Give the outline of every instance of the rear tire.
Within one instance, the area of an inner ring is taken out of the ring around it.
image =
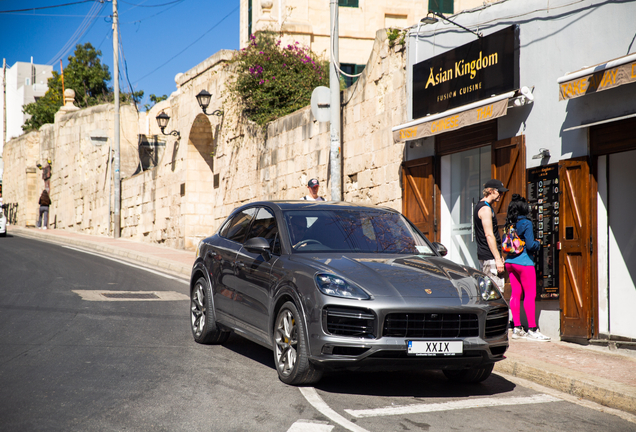
[[[315,368],[308,358],[308,350],[306,332],[303,319],[294,303],[292,302],[286,302],[281,308],[275,321],[274,334],[274,358],[276,367],[280,380],[289,385],[307,385],[316,383],[322,378],[322,371]]]
[[[204,344],[221,344],[227,341],[230,333],[219,329],[216,323],[211,290],[205,278],[201,277],[197,281],[191,291],[191,304],[190,308],[191,324],[191,328],[194,339],[197,343]]]
[[[490,376],[492,371],[494,367],[494,363],[486,366],[460,370],[443,370],[444,375],[450,380],[455,382],[468,383],[477,383],[481,382],[485,380]]]

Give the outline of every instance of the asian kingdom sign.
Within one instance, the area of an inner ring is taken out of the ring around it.
[[[490,35],[413,65],[413,119],[441,112],[519,88],[519,27],[514,25]]]

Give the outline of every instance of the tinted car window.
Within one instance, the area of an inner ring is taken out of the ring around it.
[[[269,241],[271,252],[280,256],[280,243],[278,239],[278,228],[274,214],[268,209],[264,208],[260,208],[251,226],[248,234],[245,240],[246,241],[251,238],[258,237],[262,237]]]
[[[380,210],[336,210],[288,211],[284,213],[292,245],[297,252],[314,251],[334,251],[343,252],[424,254],[435,255],[424,238],[412,227],[404,217],[397,213]]]
[[[239,243],[243,243],[253,217],[256,212],[257,208],[248,208],[236,214],[228,226],[226,231],[224,237],[228,238],[228,239]],[[225,232],[225,226],[223,230]],[[223,232],[220,234],[223,236]]]

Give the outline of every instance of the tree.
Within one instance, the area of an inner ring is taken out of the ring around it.
[[[73,89],[75,93],[75,104],[82,108],[108,102],[113,100],[113,95],[107,84],[111,77],[107,65],[102,64],[100,58],[102,54],[100,50],[96,50],[89,42],[83,45],[78,44],[75,49],[74,54],[68,57],[68,64],[64,71],[64,79],[65,89]],[[48,89],[45,96],[32,103],[28,104],[23,108],[23,112],[32,116],[23,126],[24,131],[34,130],[47,123],[53,123],[55,114],[63,104],[61,75],[54,70],[53,75],[48,81]],[[133,100],[140,95],[136,94],[128,95]],[[125,96],[122,100],[127,100]]]
[[[162,101],[167,99],[167,95],[158,96],[154,94],[149,94],[149,98],[152,103],[153,104],[144,104],[145,111],[149,111],[153,106]]]

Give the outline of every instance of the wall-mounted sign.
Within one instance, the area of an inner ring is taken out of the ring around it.
[[[636,55],[631,55],[607,63],[603,65],[587,69],[567,75],[558,79],[559,87],[559,100],[566,100],[609,89],[625,84],[636,82]]]
[[[537,298],[544,299],[559,299],[559,268],[557,243],[559,238],[560,219],[559,196],[560,185],[558,174],[558,163],[534,168],[527,169],[527,198],[530,205],[535,237],[541,244],[540,250],[534,254],[537,279]]]
[[[441,112],[519,88],[519,28],[515,25],[416,64],[413,67],[413,119]]]

